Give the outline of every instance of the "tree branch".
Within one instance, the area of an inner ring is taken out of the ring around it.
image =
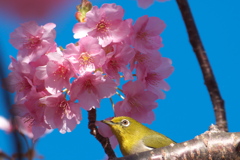
[[[23,146],[24,146],[21,142],[20,136],[16,130],[14,130],[13,133],[13,141],[15,144],[14,149],[15,149],[17,153],[21,154],[22,152]],[[3,91],[3,95],[2,99],[5,101],[2,103],[6,104],[4,106],[6,107],[7,111],[7,112],[10,116],[9,120],[10,119],[14,119],[12,117],[14,116],[10,113],[11,105],[12,107],[10,95],[7,91]],[[2,81],[2,86],[6,86],[5,81],[3,81],[1,80],[5,78],[4,76],[4,73],[6,73],[3,66],[3,64],[1,61],[0,66],[0,81]],[[4,58],[1,56],[5,54],[3,52],[1,49],[0,52],[0,58],[2,62]],[[22,160],[24,158],[20,155],[16,158],[18,158],[18,160]],[[16,126],[16,123],[12,121],[11,120],[12,125],[11,123],[12,126]],[[5,156],[1,151],[0,156],[0,160],[2,156]],[[0,48],[2,48],[1,45]]]
[[[240,132],[231,133],[218,130],[216,126],[212,125],[210,131],[207,131],[191,140],[184,142],[152,150],[135,154],[120,158],[116,158],[115,160],[194,160],[232,160],[240,160]]]
[[[189,6],[187,0],[176,0],[180,10],[187,29],[188,34],[190,42],[196,55],[202,71],[205,82],[205,86],[206,85],[211,98],[212,103],[213,103],[216,121],[216,123],[220,130],[224,131],[228,131],[226,116],[223,99],[221,97],[219,89],[209,62],[205,51],[202,43],[196,26]]]
[[[90,129],[90,133],[99,141],[104,149],[106,154],[108,155],[109,159],[117,158],[116,157],[116,156],[111,146],[109,139],[104,137],[103,136],[99,134],[98,130],[95,124],[96,120],[96,109],[90,109],[92,110],[88,111],[88,121],[89,119],[88,128]]]

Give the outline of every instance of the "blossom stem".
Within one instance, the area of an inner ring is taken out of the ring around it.
[[[116,92],[116,93],[120,98],[125,99],[119,92]]]
[[[216,81],[210,64],[202,43],[193,17],[188,3],[187,0],[177,0],[177,3],[181,12],[184,21],[186,26],[189,38],[189,40],[192,46],[197,58],[201,68],[204,79],[206,85],[212,101],[214,109],[216,121],[216,123],[220,130],[225,131],[229,130],[228,129],[227,125],[226,114],[224,105],[224,101],[222,98]]]
[[[108,155],[109,159],[113,159],[117,157],[116,156],[111,146],[109,139],[104,137],[103,136],[99,134],[98,130],[95,124],[96,120],[96,109],[90,109],[92,110],[88,111],[88,121],[89,119],[88,128],[90,129],[90,133],[99,141],[104,149],[106,154]]]
[[[113,98],[109,98],[110,101],[114,112],[114,116],[115,116],[114,105],[114,103],[112,99]]]
[[[115,88],[123,93],[123,90],[117,87]]]
[[[65,96],[65,100],[66,99],[68,91],[69,90],[65,88],[65,90],[64,88],[62,92],[63,92]]]

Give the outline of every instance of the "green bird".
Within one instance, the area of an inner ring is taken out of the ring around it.
[[[113,119],[109,120],[103,120],[102,122],[110,126],[111,129],[113,133],[116,137],[119,143],[121,152],[125,156],[136,153],[150,150],[170,145],[171,143],[175,144],[177,142],[175,142],[169,138],[162,134],[148,128],[137,121],[129,117],[122,116],[120,117],[114,117]]]

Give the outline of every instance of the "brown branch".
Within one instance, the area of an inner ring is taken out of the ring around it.
[[[7,112],[10,116],[10,119],[14,119],[12,118],[13,116],[10,112],[10,111],[12,104],[11,98],[10,94],[6,91],[3,91],[2,99],[5,101],[3,101],[4,107],[6,107]],[[22,153],[23,146],[24,146],[21,142],[20,136],[17,131],[13,131],[13,135],[14,149],[15,149],[17,153]],[[2,87],[3,86],[6,86],[5,81],[3,81],[2,80],[5,78],[4,76],[6,72],[3,65],[4,65],[3,60],[5,59],[1,56],[8,53],[3,53],[2,49],[1,51],[0,49],[0,59],[2,62],[0,64],[0,82],[2,81]],[[23,158],[24,157],[20,156],[16,158],[18,158],[18,160],[22,160]],[[14,125],[15,127],[15,123],[13,122],[11,122],[13,127]],[[0,160],[2,155],[3,157],[3,153],[1,152],[0,158]],[[2,48],[1,46],[0,44],[0,48]],[[0,41],[1,43],[1,39]]]
[[[184,142],[176,144],[173,144],[169,146],[156,149],[149,151],[139,153],[120,158],[116,158],[115,160],[194,160],[232,160],[240,160],[240,132],[233,133],[217,130],[213,129],[195,137],[194,139]]]
[[[206,85],[211,98],[212,103],[213,103],[216,121],[216,123],[220,130],[224,131],[228,131],[226,116],[223,99],[221,97],[219,89],[209,62],[205,51],[202,43],[196,26],[189,6],[187,0],[176,0],[178,4],[180,10],[187,29],[188,34],[190,42],[196,55],[202,71],[205,82],[205,86]]]
[[[89,119],[88,128],[90,129],[90,133],[99,141],[104,149],[106,154],[108,155],[109,159],[117,158],[116,157],[116,156],[111,146],[109,139],[104,137],[103,136],[99,134],[98,130],[95,124],[96,120],[96,109],[90,109],[92,110],[88,111],[88,121]]]
[[[13,160],[13,158],[9,156],[5,153],[1,151],[0,152],[0,159],[3,160],[3,159],[6,160]]]

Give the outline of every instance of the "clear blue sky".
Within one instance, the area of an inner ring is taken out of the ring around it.
[[[175,0],[163,3],[156,2],[150,8],[144,9],[138,8],[135,0],[94,0],[92,4],[100,6],[104,3],[115,3],[122,6],[125,10],[125,18],[131,18],[135,20],[143,15],[156,16],[164,20],[167,26],[162,35],[164,46],[160,51],[164,57],[172,59],[175,70],[167,80],[171,88],[166,94],[166,99],[158,101],[159,106],[154,111],[156,115],[156,120],[149,127],[166,135],[177,142],[182,142],[191,139],[207,130],[211,123],[215,123],[215,119],[211,102],[203,80],[201,71],[189,42],[184,24]],[[230,132],[236,132],[240,130],[240,123],[239,119],[240,109],[240,82],[240,9],[239,11],[240,1],[236,0],[229,1],[217,0],[203,0],[199,1],[193,0],[189,0],[190,6],[198,28],[201,38],[210,61],[223,98],[225,102],[228,124]],[[87,126],[87,112],[83,110],[83,119],[73,132],[64,134],[59,133],[57,130],[39,140],[37,144],[37,152],[48,160],[86,159],[99,160],[104,158],[104,151],[99,143],[94,137],[90,135]],[[42,25],[49,22],[56,23],[57,36],[56,41],[59,45],[64,47],[66,44],[77,41],[73,37],[72,28],[76,22],[74,15],[76,6],[79,0],[75,0],[63,9],[59,10],[57,14],[53,14],[45,19],[38,20],[38,24]],[[8,16],[8,13],[0,13],[0,46],[4,53],[3,58],[0,62],[4,64],[4,68],[6,71],[10,62],[9,55],[16,57],[17,52],[9,43],[9,34],[23,21],[14,19]],[[100,120],[113,116],[109,102],[105,100],[101,104],[101,108],[97,110],[97,119]],[[9,153],[11,153],[9,148],[10,144],[9,135],[0,130],[0,149]],[[2,97],[0,96],[1,101],[0,115],[6,115],[6,112]],[[118,156],[122,156],[118,148],[115,150]],[[2,94],[2,89],[0,89],[0,94]]]

